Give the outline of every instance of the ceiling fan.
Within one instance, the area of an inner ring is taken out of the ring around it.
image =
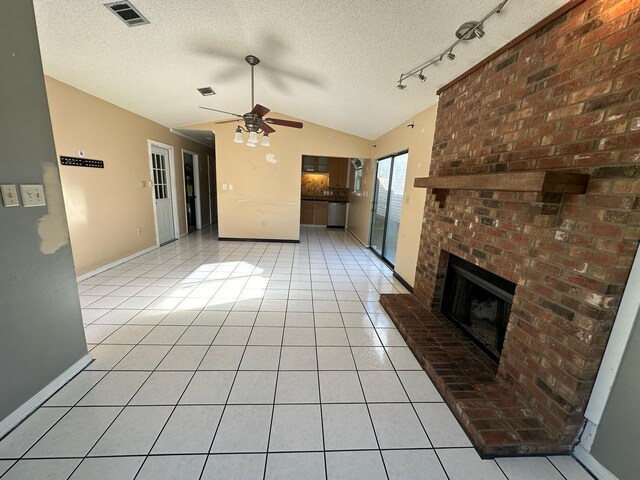
[[[249,133],[247,145],[253,147],[258,143],[257,133],[263,134],[261,145],[269,146],[269,134],[276,131],[269,125],[277,125],[301,129],[304,123],[275,118],[264,118],[265,115],[269,113],[269,109],[261,105],[254,102],[254,67],[260,63],[259,58],[253,55],[247,55],[244,60],[250,65],[251,71],[251,98],[252,110],[242,115],[236,113],[224,111],[207,107],[199,107],[203,109],[228,114],[237,118],[215,122],[216,124],[220,124],[232,122],[244,121],[244,126],[238,126],[235,133],[234,142],[239,143],[244,143],[242,132],[244,131]]]

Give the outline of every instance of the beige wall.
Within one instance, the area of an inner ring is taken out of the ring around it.
[[[209,224],[207,168],[206,154],[214,155],[212,149],[170,132],[168,128],[125,110],[47,76],[46,85],[57,155],[78,156],[79,150],[84,150],[86,158],[104,160],[105,168],[101,169],[60,166],[60,171],[68,220],[76,274],[81,275],[157,244],[153,206],[153,188],[141,186],[141,181],[151,179],[148,145],[148,139],[172,145],[174,149],[180,235],[185,233],[184,185],[181,152],[183,148],[199,154],[201,177],[201,193],[203,225]]]
[[[334,157],[370,157],[372,141],[304,121],[303,130],[276,126],[276,132],[270,136],[270,148],[258,145],[254,148],[232,142],[237,123],[218,124],[210,123],[189,126],[183,128],[213,130],[216,135],[216,149],[219,229],[220,237],[299,240],[299,228],[301,185],[301,163],[302,155]],[[290,117],[272,112],[268,116],[297,120]],[[223,190],[223,184],[233,184],[233,190]]]
[[[371,211],[374,188],[375,166],[375,161],[370,159],[361,159],[363,162],[362,175],[361,194],[357,195],[349,194],[349,201],[347,225],[347,230],[351,233],[365,246],[369,246],[369,237],[371,218]],[[350,163],[349,178],[349,191],[353,193],[354,187],[354,169]],[[369,157],[375,154],[375,149],[372,148]],[[371,142],[372,145],[376,142]]]
[[[271,137],[271,147],[251,147],[233,142],[234,123],[216,125],[212,123],[193,125],[185,128],[214,131],[216,135],[216,157],[219,231],[220,237],[299,240],[301,156],[308,155],[364,159],[363,195],[350,197],[348,228],[365,246],[368,241],[376,161],[369,160],[407,149],[409,153],[404,203],[400,226],[396,272],[413,286],[426,190],[413,188],[413,178],[428,175],[437,106],[435,105],[373,141],[307,122],[302,130],[280,127]],[[84,150],[87,158],[105,160],[105,169],[60,167],[76,271],[80,275],[155,245],[156,237],[153,208],[153,191],[150,187],[141,188],[140,182],[151,178],[148,153],[148,139],[172,145],[174,149],[180,235],[186,234],[181,149],[198,153],[200,162],[200,196],[203,225],[209,224],[208,170],[206,157],[215,153],[203,145],[172,133],[165,127],[51,78],[45,78],[57,153],[61,155],[77,156],[79,150]],[[293,119],[274,112],[273,117]],[[233,185],[233,189],[223,190],[223,184]],[[405,127],[413,121],[414,129]],[[350,187],[354,174],[350,171]]]
[[[414,282],[424,205],[426,197],[426,189],[413,187],[414,178],[428,176],[435,127],[437,104],[430,107],[416,116],[409,119],[371,143],[376,145],[371,156],[376,159],[382,158],[390,154],[408,150],[408,161],[404,195],[404,202],[401,215],[395,270],[403,279],[413,286]],[[375,185],[375,161],[365,162],[363,177],[363,196],[351,198],[348,229],[364,243],[368,246],[371,209]],[[411,123],[415,124],[413,128],[407,127]]]

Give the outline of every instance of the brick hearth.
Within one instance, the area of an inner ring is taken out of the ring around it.
[[[452,188],[437,198],[429,189],[424,213],[414,294],[416,299],[437,313],[449,252],[517,284],[496,380],[484,383],[491,370],[471,378],[480,385],[467,390],[478,394],[486,385],[532,412],[534,417],[554,441],[558,451],[563,451],[575,441],[583,421],[583,415],[625,285],[640,236],[640,1],[587,0],[441,91],[429,177],[537,171],[554,171],[590,175],[585,194]],[[437,318],[423,307],[407,315],[408,300],[403,299],[402,314],[390,312],[410,344],[423,345],[413,335],[436,342],[430,328],[438,328],[453,338],[456,351],[466,345],[453,330],[435,326]],[[450,358],[449,343],[416,350],[427,370],[436,371],[439,357]],[[516,453],[546,451],[537,438],[523,438],[522,429],[506,422],[522,442]],[[479,423],[466,412],[458,415],[480,447],[488,442]],[[436,380],[455,409],[464,399],[443,380]]]
[[[380,302],[392,319],[422,367],[428,374],[460,423],[465,429],[480,455],[484,457],[536,454],[553,454],[568,453],[572,445],[560,445],[554,433],[539,420],[530,408],[516,396],[511,388],[496,376],[497,366],[470,340],[450,322],[440,315],[435,314],[412,295],[397,295],[387,294],[380,296]]]

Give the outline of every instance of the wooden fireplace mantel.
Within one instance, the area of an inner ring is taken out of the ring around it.
[[[590,175],[584,174],[540,170],[534,171],[488,174],[423,177],[415,178],[414,187],[421,188],[431,188],[436,198],[442,208],[449,190],[490,190],[524,192],[553,193],[585,194]]]

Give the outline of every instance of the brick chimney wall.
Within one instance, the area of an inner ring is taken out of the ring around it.
[[[547,425],[569,442],[576,437],[640,238],[640,1],[587,0],[442,92],[440,97],[430,175],[437,176],[542,170],[561,170],[592,175],[585,195],[542,194],[504,191],[450,191],[442,209],[430,194],[425,206],[416,281],[415,294],[424,302],[438,308],[448,251],[518,284],[498,372]],[[486,30],[499,29],[500,16]]]

